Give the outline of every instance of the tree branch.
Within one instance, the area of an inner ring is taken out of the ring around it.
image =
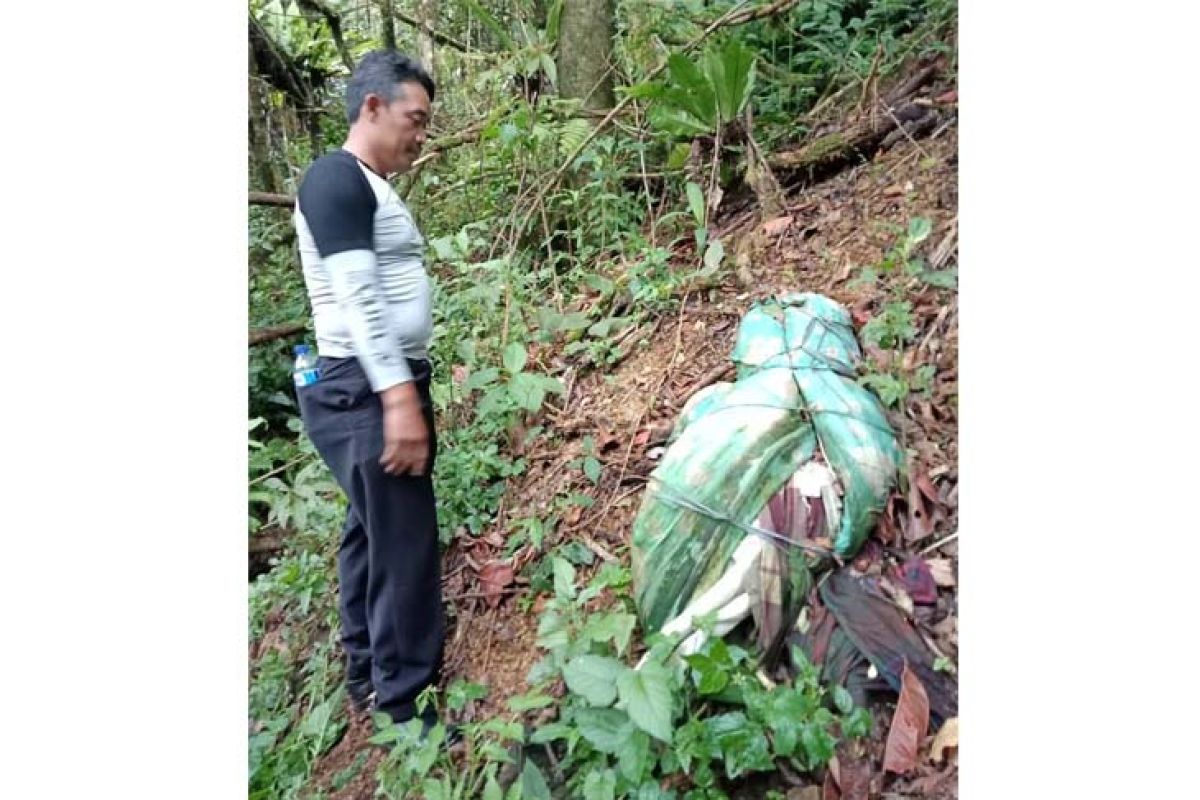
[[[267,205],[291,208],[294,204],[294,198],[288,195],[263,192],[251,191],[249,194],[249,204],[254,205]]]
[[[393,16],[410,26],[425,32],[437,42],[441,44],[449,46],[464,52],[469,52],[471,48],[467,45],[449,36],[440,33],[435,30],[427,23],[418,20],[400,11],[396,11]]]
[[[308,322],[294,322],[248,331],[249,347],[287,337],[305,331],[308,326]]]
[[[340,15],[318,0],[298,0],[299,6],[307,11],[321,15],[329,26],[335,45],[347,70],[353,73],[355,64],[343,37]]]

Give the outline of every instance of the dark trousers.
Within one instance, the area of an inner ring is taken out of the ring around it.
[[[356,358],[320,358],[320,380],[298,390],[301,414],[308,435],[349,500],[338,556],[342,640],[347,659],[347,678],[351,681],[371,680],[379,708],[399,723],[414,716],[416,695],[436,681],[443,655],[444,625],[440,584],[440,559],[435,501],[431,476],[437,446],[429,387],[431,371],[429,361],[409,361],[430,431],[431,456],[425,476],[388,476],[379,464],[383,446],[382,405]]]

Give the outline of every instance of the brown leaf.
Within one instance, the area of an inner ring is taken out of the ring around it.
[[[909,667],[905,660],[899,699],[886,742],[883,769],[902,775],[912,770],[918,764],[918,749],[927,732],[929,720],[929,701],[925,690],[919,678]]]
[[[918,472],[916,476],[916,481],[918,488],[921,492],[930,502],[935,504],[940,502],[938,491],[928,476],[923,472]]]
[[[926,502],[920,487],[919,473],[914,462],[910,461],[909,470],[910,479],[909,483],[908,504],[908,513],[903,537],[909,542],[917,542],[932,535],[936,526],[935,511],[936,507]]]
[[[954,576],[953,566],[950,559],[944,558],[938,558],[936,559],[927,559],[926,562],[936,584],[941,587],[954,587],[956,583]]]
[[[454,384],[462,385],[466,382],[470,374],[469,368],[463,365],[457,365],[457,364],[452,367],[452,376]]]
[[[487,604],[494,609],[501,599],[503,589],[513,582],[514,572],[512,566],[498,561],[490,561],[482,567],[479,573],[479,581]]]
[[[633,440],[634,447],[644,446],[649,441],[650,435],[650,429],[643,429],[636,434]]]
[[[957,91],[952,89],[936,97],[934,101],[935,103],[945,105],[957,103],[958,96]]]
[[[794,218],[789,215],[784,215],[764,222],[761,227],[763,233],[769,236],[775,236],[780,234],[787,230]]]
[[[822,800],[822,787],[813,785],[802,788],[795,788],[789,789],[786,795],[786,800]]]
[[[852,758],[844,749],[840,749],[839,766],[836,776],[842,800],[869,800],[869,795],[871,775],[871,765],[869,760],[865,758]]]
[[[822,790],[822,800],[840,800],[841,796],[839,789],[833,775],[832,771],[827,771],[824,780]]]
[[[945,722],[935,737],[931,747],[930,757],[936,763],[942,762],[945,757],[945,750],[949,748],[957,749],[959,740],[958,729],[958,717],[953,717]]]

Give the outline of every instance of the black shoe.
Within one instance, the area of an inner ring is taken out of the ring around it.
[[[375,697],[375,692],[370,680],[347,681],[347,692],[354,710],[360,714],[369,713],[373,708]]]

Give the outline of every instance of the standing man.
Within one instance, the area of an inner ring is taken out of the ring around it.
[[[441,665],[444,633],[436,510],[431,477],[436,447],[430,390],[431,291],[423,263],[424,241],[409,211],[387,179],[412,167],[425,141],[435,86],[420,64],[390,49],[365,54],[346,86],[346,110],[350,128],[343,148],[321,156],[310,166],[300,186],[294,219],[317,340],[319,380],[298,390],[301,414],[308,435],[350,501],[339,550],[340,611],[349,696],[360,713],[374,706],[400,724],[414,717],[416,696],[436,681]]]

